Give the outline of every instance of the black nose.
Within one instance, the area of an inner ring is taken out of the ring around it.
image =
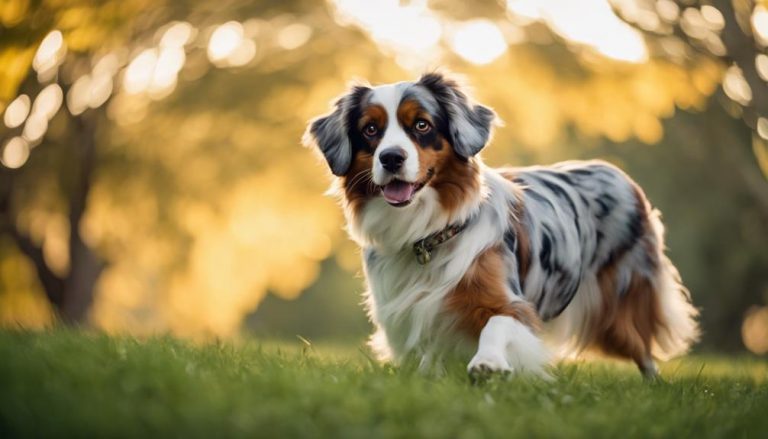
[[[390,148],[381,152],[379,159],[383,167],[388,171],[392,173],[399,171],[407,157],[406,153],[403,149],[399,148]]]

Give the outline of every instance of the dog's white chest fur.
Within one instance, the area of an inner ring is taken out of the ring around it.
[[[445,298],[456,286],[481,252],[499,241],[502,237],[507,219],[506,203],[497,201],[510,197],[509,183],[493,173],[484,174],[484,190],[478,196],[477,201],[450,219],[438,205],[437,194],[430,188],[425,188],[425,192],[414,205],[390,213],[394,208],[379,200],[375,200],[368,205],[358,224],[350,224],[352,235],[364,247],[364,264],[368,287],[366,303],[370,317],[377,329],[370,344],[379,357],[399,362],[408,356],[422,359],[422,367],[429,368],[443,356],[456,353],[465,354],[476,347],[477,340],[471,340],[458,336],[454,328],[454,317],[445,313],[443,305]],[[412,249],[412,243],[451,224],[466,222],[469,223],[464,231],[435,249],[431,261],[423,266],[419,264]]]

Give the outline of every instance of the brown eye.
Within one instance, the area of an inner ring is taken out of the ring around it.
[[[426,121],[422,119],[419,119],[414,125],[414,129],[418,132],[422,134],[428,133],[431,129],[431,125]]]
[[[368,137],[373,137],[377,135],[378,131],[378,129],[375,124],[371,123],[367,125],[366,125],[363,130],[364,135]]]

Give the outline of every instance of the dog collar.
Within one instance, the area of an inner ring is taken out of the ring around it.
[[[425,265],[431,261],[432,253],[436,247],[446,242],[458,234],[466,228],[469,221],[463,223],[450,225],[442,230],[432,234],[414,243],[413,250],[420,265]]]

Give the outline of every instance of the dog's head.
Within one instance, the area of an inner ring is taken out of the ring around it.
[[[356,86],[337,100],[333,112],[311,121],[304,139],[306,144],[316,145],[324,156],[332,172],[343,179],[347,197],[369,198],[381,196],[392,206],[401,207],[410,204],[425,186],[434,186],[451,178],[446,174],[461,172],[462,167],[471,166],[471,160],[488,142],[495,113],[484,106],[471,103],[456,82],[437,73],[423,75],[417,82],[404,82],[373,87]]]

